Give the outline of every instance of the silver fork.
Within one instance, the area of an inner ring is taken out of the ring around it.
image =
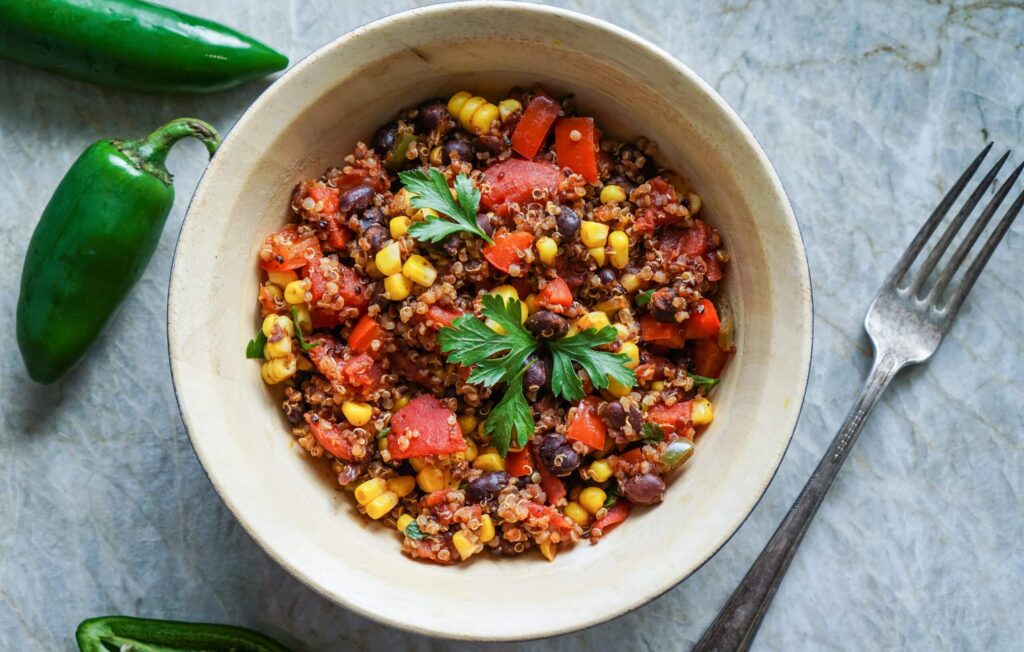
[[[872,369],[859,398],[826,453],[793,506],[722,610],[693,649],[701,652],[747,650],[806,531],[870,413],[897,372],[905,366],[924,362],[934,354],[986,263],[1024,205],[1024,191],[1017,197],[986,241],[959,282],[951,288],[951,282],[1023,170],[1024,164],[1016,168],[999,188],[930,287],[926,284],[943,256],[983,196],[991,188],[1009,153],[1002,156],[981,181],[915,272],[911,268],[994,144],[990,142],[958,179],[913,240],[876,295],[865,318],[865,327],[875,351]]]

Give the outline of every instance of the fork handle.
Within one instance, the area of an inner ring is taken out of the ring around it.
[[[784,519],[742,581],[714,621],[694,647],[694,652],[730,652],[749,649],[774,595],[806,531],[868,417],[887,386],[901,366],[893,353],[876,354],[872,369],[859,398],[818,466]]]

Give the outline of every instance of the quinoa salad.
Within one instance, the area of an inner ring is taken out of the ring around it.
[[[619,142],[604,136],[596,120],[542,89],[514,89],[496,104],[465,91],[404,110],[318,178],[300,181],[291,199],[289,224],[266,237],[257,254],[263,279],[257,291],[262,323],[245,354],[259,360],[263,382],[276,386],[292,435],[314,463],[328,466],[359,512],[396,530],[403,553],[416,560],[452,565],[485,553],[516,555],[536,549],[547,560],[584,539],[595,545],[635,509],[662,502],[670,479],[693,454],[694,440],[715,417],[710,396],[733,350],[733,312],[718,291],[730,260],[717,231],[701,218],[702,199],[681,178],[659,166],[653,142]]]

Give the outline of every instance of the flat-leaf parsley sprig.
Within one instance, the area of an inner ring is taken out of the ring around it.
[[[434,210],[451,219],[429,216],[423,221],[412,224],[408,231],[409,235],[421,241],[437,243],[453,233],[468,232],[493,244],[493,240],[479,225],[476,220],[481,195],[468,176],[461,174],[456,176],[454,184],[457,200],[453,198],[446,179],[442,173],[435,169],[430,169],[427,173],[417,170],[400,172],[399,176],[408,191],[413,194],[411,201],[413,208]]]
[[[535,430],[532,410],[526,400],[523,389],[526,360],[543,346],[522,324],[521,302],[504,298],[498,295],[485,295],[481,301],[481,315],[501,327],[505,333],[498,333],[472,314],[462,315],[438,332],[438,344],[450,362],[473,367],[468,382],[491,387],[502,382],[507,384],[505,394],[484,423],[485,432],[490,434],[494,445],[503,457],[514,440],[518,448],[524,446]],[[574,335],[544,343],[552,359],[551,389],[554,394],[570,401],[578,401],[585,396],[583,385],[573,366],[574,362],[586,371],[594,387],[598,389],[608,388],[611,379],[629,388],[636,383],[635,373],[628,368],[629,356],[595,349],[616,341],[616,332],[610,326],[599,329],[587,329]]]

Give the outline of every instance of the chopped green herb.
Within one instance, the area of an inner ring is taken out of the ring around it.
[[[417,523],[414,519],[409,525],[407,525],[404,531],[405,535],[415,540],[420,540],[425,539],[427,535],[422,532],[419,528]]]
[[[294,330],[299,344],[302,351],[308,351],[321,345],[321,342],[313,343],[306,343],[301,327],[299,325],[299,318],[297,308],[293,305],[291,308],[291,313],[294,326]]]
[[[687,374],[694,382],[694,387],[705,393],[706,393],[715,387],[720,381],[720,379],[706,377],[689,373]]]
[[[617,502],[618,498],[618,494],[615,487],[612,487],[607,490],[607,496],[605,501],[602,507],[607,508],[613,505]]]
[[[378,439],[382,439],[387,437],[390,432],[390,425],[388,425],[379,432],[377,436]]]
[[[246,348],[246,358],[251,359],[259,359],[263,358],[263,349],[267,342],[267,338],[261,328],[258,332],[255,338],[249,341]]]
[[[643,441],[650,443],[656,443],[664,440],[664,432],[660,425],[648,422],[643,424]]]
[[[476,220],[481,194],[469,177],[463,174],[457,175],[454,183],[457,199],[453,198],[446,179],[442,173],[435,169],[431,169],[426,173],[420,170],[400,172],[399,176],[408,191],[414,195],[410,200],[413,207],[419,209],[429,208],[451,219],[444,219],[437,217],[427,217],[425,221],[413,223],[408,230],[409,235],[421,241],[437,243],[453,233],[466,232],[481,238],[493,244],[491,237],[480,227]]]
[[[510,380],[504,396],[484,423],[484,431],[491,436],[491,442],[502,457],[506,456],[514,435],[514,439],[517,448],[524,446],[534,433],[535,427],[532,410],[524,397],[522,379],[526,369],[523,369]]]
[[[586,371],[594,387],[598,389],[608,388],[610,378],[627,387],[632,387],[636,381],[635,373],[627,367],[631,359],[624,354],[617,354],[598,350],[594,347],[612,343],[618,335],[613,328],[606,326],[598,330],[589,328],[574,335],[549,342],[548,347],[553,357],[551,384],[553,393],[570,401],[582,400],[584,393],[582,384],[571,363],[576,362]]]
[[[650,302],[652,296],[655,291],[653,288],[637,294],[634,301],[637,306],[642,307],[646,305]]]
[[[475,366],[467,381],[489,387],[503,381],[507,382],[520,371],[527,358],[537,347],[537,341],[521,324],[521,302],[511,300],[507,302],[500,295],[485,295],[482,300],[482,316],[491,319],[505,330],[505,334],[497,333],[472,314],[463,315],[455,319],[450,326],[440,329],[437,340],[442,352],[447,353],[449,361],[464,366]]]

